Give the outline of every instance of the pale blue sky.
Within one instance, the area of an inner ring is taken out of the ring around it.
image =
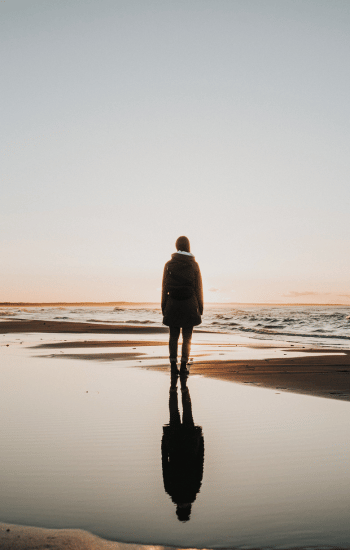
[[[173,251],[177,236],[187,234],[200,264],[208,301],[350,302],[349,270],[350,138],[350,1],[342,0],[9,0],[0,2],[0,31],[2,66],[0,250],[2,259],[0,301],[158,300],[163,266]]]

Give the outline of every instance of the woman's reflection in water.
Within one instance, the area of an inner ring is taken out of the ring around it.
[[[183,418],[181,422],[178,404],[178,392],[177,388],[178,374],[171,374],[171,381],[169,403],[170,420],[168,425],[163,426],[162,449],[162,463],[164,486],[165,490],[177,506],[176,513],[179,521],[185,522],[190,519],[192,505],[200,489],[203,475],[204,457],[204,440],[201,427],[194,424],[192,413],[191,399],[187,385],[187,374],[180,375],[183,413]]]

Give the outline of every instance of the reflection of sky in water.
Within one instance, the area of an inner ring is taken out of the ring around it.
[[[0,390],[2,439],[0,480],[1,488],[0,520],[9,522],[52,527],[81,527],[105,537],[117,540],[189,546],[345,545],[350,543],[348,516],[350,505],[350,447],[349,403],[244,386],[193,376],[188,381],[194,422],[203,429],[205,453],[202,486],[193,504],[190,521],[181,524],[177,519],[175,505],[164,489],[161,456],[162,427],[169,422],[169,376],[159,372],[130,368],[130,362],[103,363],[26,357],[27,350],[12,345],[1,348],[2,382]]]

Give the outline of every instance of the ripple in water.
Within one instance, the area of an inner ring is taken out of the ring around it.
[[[248,306],[236,308],[229,305],[206,305],[201,329],[239,334],[253,338],[264,339],[285,340],[302,344],[315,344],[321,346],[345,347],[350,348],[350,336],[349,332],[350,306],[273,306],[269,308],[265,306]],[[130,305],[121,307],[102,306],[90,307],[58,307],[21,309],[15,308],[0,308],[0,318],[49,320],[58,319],[57,314],[58,309],[64,312],[60,319],[72,321],[102,323],[147,324],[162,325],[162,317],[160,308],[153,305],[143,307]]]

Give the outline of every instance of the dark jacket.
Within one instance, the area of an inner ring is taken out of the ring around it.
[[[201,324],[201,316],[203,313],[203,291],[201,273],[198,265],[194,257],[177,253],[173,253],[170,261],[165,264],[163,276],[162,291],[162,302],[163,324],[168,326],[185,327],[195,326]]]

